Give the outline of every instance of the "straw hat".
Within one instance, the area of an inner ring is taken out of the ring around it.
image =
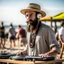
[[[43,17],[47,15],[46,14],[43,10],[42,12],[40,5],[34,3],[30,3],[27,8],[20,11],[21,13],[25,15],[26,12],[28,11],[32,11],[39,12]]]

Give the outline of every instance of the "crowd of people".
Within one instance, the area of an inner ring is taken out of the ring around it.
[[[16,40],[19,46],[22,42],[22,47],[24,43],[25,45],[26,39],[26,30],[21,27],[21,25],[18,25],[17,28],[17,32],[15,29],[12,23],[10,23],[8,31],[6,33],[5,25],[4,27],[3,22],[1,22],[0,25],[0,48],[6,48],[6,44],[6,42],[10,45],[7,45],[8,46],[11,48],[17,47],[16,46]]]

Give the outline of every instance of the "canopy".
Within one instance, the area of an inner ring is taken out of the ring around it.
[[[60,21],[64,20],[64,12],[61,13],[52,17],[54,21],[55,20]]]
[[[45,21],[50,21],[51,20],[51,16],[45,16],[47,17],[40,18],[40,20]]]
[[[48,16],[40,18],[40,20],[45,21],[64,21],[64,12],[60,13],[52,17],[53,16]]]

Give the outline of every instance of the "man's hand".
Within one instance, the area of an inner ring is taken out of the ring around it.
[[[27,55],[27,52],[25,51],[21,51],[16,54],[17,55]]]
[[[39,54],[39,56],[43,57],[47,57],[48,55],[48,53],[43,53],[45,54]]]
[[[16,54],[17,56],[21,55],[21,52],[19,52]]]

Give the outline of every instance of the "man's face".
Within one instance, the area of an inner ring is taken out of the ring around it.
[[[36,27],[37,23],[36,12],[26,12],[26,16],[25,14],[27,26],[28,31],[31,31]]]
[[[27,23],[31,23],[30,24],[34,22],[36,14],[35,12],[26,12],[25,18],[26,16]]]

